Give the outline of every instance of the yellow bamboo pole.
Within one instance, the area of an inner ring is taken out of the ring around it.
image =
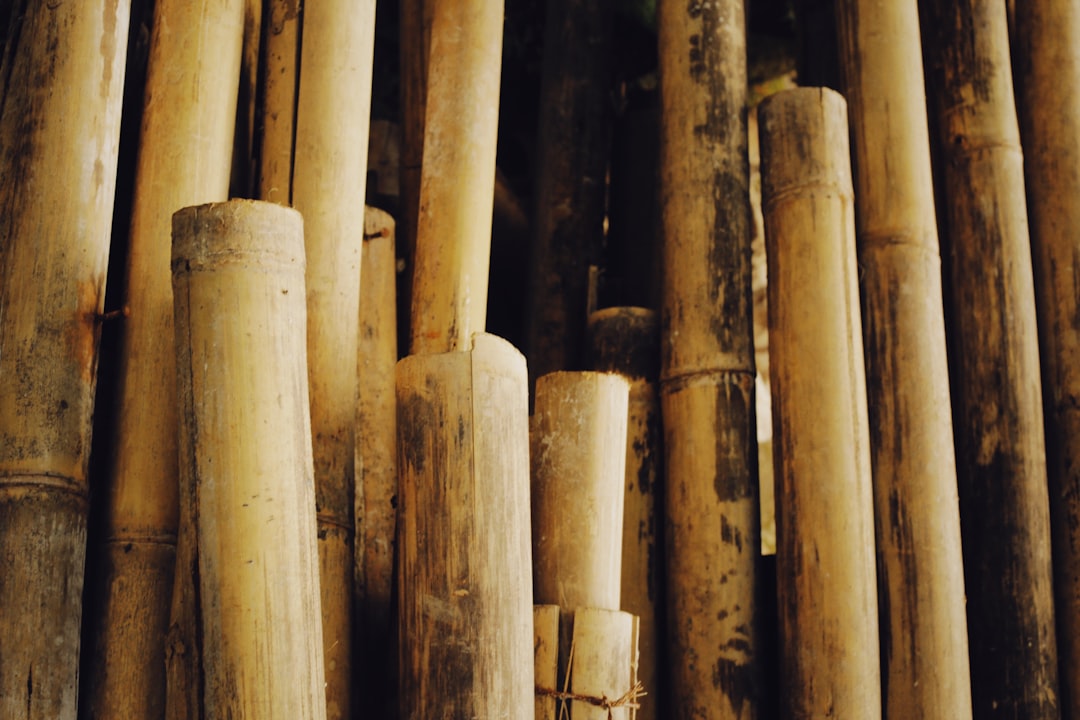
[[[780,612],[782,717],[795,719],[828,717],[867,720],[882,717],[869,434],[855,254],[855,233],[846,103],[838,93],[827,89],[804,88],[784,91],[765,100],[758,109],[761,138],[762,196],[768,259],[770,326],[770,351],[777,488],[777,577]]]
[[[533,617],[534,637],[534,665],[536,694],[534,720],[557,720],[557,700],[553,692],[561,689],[558,685],[560,614],[560,608],[556,605],[535,605]]]
[[[873,476],[880,578],[884,713],[892,718],[959,720],[972,716],[956,465],[950,406],[940,259],[933,191],[917,3],[914,1],[843,0],[838,4],[839,36],[852,131],[856,187],[855,195]]]
[[[607,609],[583,607],[573,611],[573,624],[572,659],[568,659],[571,693],[582,698],[569,701],[570,720],[633,720],[637,703],[634,688],[637,682],[636,672],[638,623],[636,616],[629,613]]]
[[[265,0],[264,10],[266,30],[263,37],[261,52],[263,84],[261,88],[263,112],[256,120],[258,136],[258,198],[289,205],[292,199],[293,152],[296,122],[296,106],[299,78],[301,15],[302,0]]]
[[[0,539],[0,717],[16,720],[75,720],[88,501],[87,469],[95,388],[99,315],[102,309],[114,196],[130,5],[127,0],[100,0],[82,3],[27,3],[11,9],[0,67],[3,100],[0,111],[0,335]]]

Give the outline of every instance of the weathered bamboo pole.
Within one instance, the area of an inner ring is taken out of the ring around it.
[[[256,119],[258,136],[257,183],[259,198],[283,204],[291,204],[293,160],[299,79],[301,16],[302,0],[264,0],[265,29],[260,50],[263,67],[260,73],[262,114]]]
[[[0,67],[2,87],[0,106],[0,243],[0,519],[0,717],[22,720],[74,720],[76,713],[88,495],[87,472],[97,364],[97,351],[113,208],[130,4],[127,0],[102,0],[83,3],[30,3],[11,8]]]
[[[175,305],[181,494],[195,546],[193,564],[199,621],[196,645],[201,651],[200,712],[190,717],[321,720],[326,714],[319,603],[314,487],[307,385],[303,222],[298,213],[275,204],[237,201],[185,208],[174,215],[172,263]]]
[[[880,579],[884,712],[890,718],[957,720],[972,717],[956,466],[950,407],[940,257],[935,213],[917,1],[840,0],[837,10],[841,60],[853,138],[858,253],[862,291],[862,312]]]
[[[164,650],[172,595],[178,516],[178,480],[175,348],[167,340],[173,336],[173,301],[169,270],[171,214],[181,207],[228,198],[244,8],[243,0],[157,0],[155,11],[128,252],[126,305],[132,310],[123,331],[118,410],[104,552],[103,613],[97,622],[89,706],[92,717],[162,718],[165,704]]]
[[[529,499],[527,374],[523,356],[503,340],[478,333],[470,351],[407,357],[398,363],[396,378],[399,480],[400,718],[418,720],[439,717],[518,718],[534,706],[534,675],[532,653],[532,595]]]
[[[770,354],[777,489],[777,577],[780,612],[782,717],[794,719],[828,717],[868,720],[881,717],[871,464],[855,246],[855,231],[846,103],[838,93],[827,89],[807,88],[784,91],[765,100],[759,108],[762,173],[762,201],[767,245],[770,322]]]
[[[1003,2],[921,0],[928,93],[938,135],[938,182],[943,195],[942,234],[946,269],[949,343],[966,589],[974,717],[1058,718],[1059,710],[1049,513],[1035,304],[1021,152],[1011,75],[1006,11]]]
[[[534,665],[536,696],[535,701],[534,720],[557,720],[557,701],[554,693],[562,688],[558,684],[559,654],[560,610],[558,605],[534,605],[533,623],[534,631]]]
[[[503,0],[433,0],[419,211],[411,303],[411,353],[435,353],[467,349],[473,335],[485,329],[501,67]]]
[[[751,236],[746,117],[747,88],[744,0],[693,1],[688,3],[662,2],[658,8],[661,110],[660,182],[664,246],[663,253],[661,389],[665,452],[668,619],[668,654],[671,664],[671,714],[677,717],[752,718],[757,714],[761,673],[755,615],[760,525],[758,504],[751,277]]]
[[[638,617],[640,622],[638,677],[648,695],[640,700],[637,716],[643,720],[654,720],[666,705],[660,686],[661,670],[665,665],[661,650],[664,615],[663,595],[662,459],[659,394],[657,384],[659,372],[659,325],[656,311],[633,307],[615,307],[594,312],[589,316],[587,329],[589,366],[596,370],[621,373],[630,381],[629,387],[622,550],[620,608]]]

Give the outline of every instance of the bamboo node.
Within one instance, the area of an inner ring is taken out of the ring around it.
[[[569,720],[569,712],[567,701],[583,702],[607,711],[607,720],[613,720],[613,710],[622,707],[633,709],[640,709],[640,704],[636,701],[647,694],[642,683],[637,681],[624,693],[616,699],[612,700],[608,698],[603,694],[599,697],[573,693],[568,689],[572,672],[574,653],[574,643],[571,644],[563,690],[558,690],[539,686],[535,687],[535,695],[553,698],[561,702],[559,711],[558,720]]]

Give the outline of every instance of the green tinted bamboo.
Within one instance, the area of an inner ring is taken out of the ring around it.
[[[559,659],[559,632],[560,608],[556,605],[535,605],[533,614],[535,686],[537,690],[535,702],[534,720],[557,720],[557,702],[553,692],[562,689],[557,683]]]
[[[942,190],[942,239],[947,266],[948,330],[965,573],[974,717],[1058,718],[1059,709],[1049,512],[1036,316],[1022,158],[1012,82],[1006,14],[1004,2],[922,0],[930,107],[938,130],[938,183]]]
[[[183,529],[194,538],[199,627],[195,644],[201,650],[203,674],[199,679],[203,708],[189,717],[318,720],[326,717],[319,606],[314,489],[305,362],[304,243],[300,214],[278,205],[244,200],[181,209],[174,217],[173,274],[180,429],[181,496],[191,524]]]
[[[258,137],[258,198],[289,205],[292,200],[293,151],[296,127],[296,107],[299,78],[301,15],[302,0],[265,0],[264,13],[265,30],[260,51],[263,65],[261,90],[263,112],[256,120]]]
[[[87,469],[96,378],[99,314],[102,310],[114,196],[130,5],[127,0],[99,0],[80,3],[24,3],[4,10],[10,16],[0,66],[3,101],[0,105],[0,378],[0,688],[0,717],[16,720],[75,720],[88,502]]]
[[[751,236],[746,117],[747,90],[744,0],[692,1],[688,3],[662,2],[658,7],[661,113],[660,173],[664,279],[662,284],[661,393],[665,447],[668,626],[667,650],[671,669],[671,715],[707,719],[757,717],[762,676],[754,608],[758,581],[755,568],[760,546],[751,287]]]
[[[765,100],[759,108],[762,173],[762,199],[768,258],[770,329],[769,339],[777,490],[777,575],[780,615],[780,665],[782,717],[866,720],[882,717],[870,454],[855,245],[855,233],[846,102],[835,91],[806,88],[783,91]]]
[[[471,351],[407,357],[398,363],[396,375],[399,481],[400,696],[402,720],[426,720],[430,718],[517,718],[534,706],[534,675],[532,653],[532,596],[529,499],[527,374],[524,359],[509,343],[489,335],[477,334]]]
[[[955,720],[971,717],[971,698],[956,469],[949,396],[940,257],[934,202],[917,5],[916,1],[842,0],[838,5],[839,33],[854,151],[859,262],[880,579],[884,711],[889,718]]]
[[[1066,717],[1080,718],[1080,498],[1076,491],[1080,484],[1080,251],[1077,229],[1080,225],[1080,142],[1080,7],[1070,2],[1031,0],[1016,5],[1014,68],[1018,68],[1018,106],[1026,172],[1029,216],[1042,360],[1043,394],[1055,571],[1054,581],[1063,704]]]

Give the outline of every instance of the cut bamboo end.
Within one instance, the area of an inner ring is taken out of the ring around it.
[[[807,88],[781,92],[764,101],[758,110],[761,133],[763,200],[769,268],[770,340],[778,510],[777,551],[781,638],[781,676],[784,716],[797,718],[826,716],[869,718],[881,717],[876,581],[869,439],[857,277],[846,103],[837,92]]]

